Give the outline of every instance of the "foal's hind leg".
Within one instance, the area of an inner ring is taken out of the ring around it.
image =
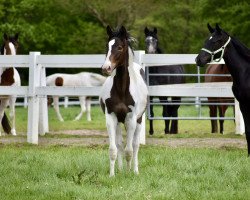
[[[11,96],[9,105],[10,107],[10,117],[12,122],[12,126],[11,133],[12,135],[16,135],[15,119],[15,107],[16,97],[12,97]]]
[[[85,104],[86,102],[85,103],[86,98],[85,96],[80,96],[79,99],[81,111],[80,112],[75,118],[74,120],[76,121],[80,120],[83,114],[86,110],[86,108]]]
[[[7,107],[9,100],[6,98],[2,99],[1,98],[0,105],[0,123],[3,127],[2,121],[4,116],[4,109]],[[1,129],[0,132],[0,137],[2,134],[1,133]]]
[[[55,112],[56,110],[57,117],[60,121],[64,121],[60,113],[59,106],[59,97],[57,96],[53,96],[53,101],[54,107],[53,105]]]
[[[170,107],[169,105],[170,115],[172,117],[173,117],[177,118],[178,116],[178,110],[180,106],[181,105],[171,105]],[[172,120],[171,123],[170,133],[175,134],[179,133],[178,132],[178,120]],[[172,97],[172,101],[175,103],[179,103],[181,102],[181,98],[179,97]]]
[[[86,109],[87,121],[91,121],[91,97],[87,97],[86,100]]]
[[[153,120],[150,120],[150,125],[149,134],[152,135],[153,135],[154,131],[153,126]],[[153,107],[154,106],[150,104],[150,117],[154,117]],[[153,101],[153,97],[150,97],[150,103]]]
[[[163,110],[162,115],[165,119],[165,117],[169,117],[170,116],[169,109],[169,105],[163,105]],[[165,128],[164,130],[165,134],[168,134],[169,132],[169,126],[170,120],[166,119],[164,120],[165,124]],[[168,103],[168,101],[167,97],[161,97],[159,98],[161,103]]]

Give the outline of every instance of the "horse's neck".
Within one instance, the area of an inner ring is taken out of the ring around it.
[[[230,42],[225,51],[224,58],[223,56],[226,65],[227,65],[229,71],[232,76],[234,81],[236,81],[239,79],[239,75],[245,72],[247,68],[250,69],[250,64],[243,55],[239,52],[235,46],[233,41],[231,42]]]

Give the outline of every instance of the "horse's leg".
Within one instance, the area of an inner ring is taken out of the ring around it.
[[[86,109],[87,121],[91,121],[91,97],[87,97],[86,100]]]
[[[6,120],[8,121],[4,121],[4,117],[6,118],[4,111],[4,110],[7,106],[9,101],[7,98],[3,98],[2,100],[1,98],[0,109],[0,122],[4,130],[5,130],[5,129],[4,125],[5,126],[10,130],[11,130],[10,127],[10,125],[8,119]],[[1,135],[1,129],[0,131],[0,137]]]
[[[139,139],[140,137],[141,128],[141,124],[137,123],[135,132],[133,140],[133,156],[134,172],[135,174],[139,174],[138,165],[138,155],[140,143]]]
[[[79,96],[80,107],[81,109],[80,113],[76,116],[74,120],[76,121],[80,120],[83,114],[86,110],[86,108],[85,104],[86,102],[85,103],[86,98],[85,96]]]
[[[210,115],[210,117],[217,117],[217,106],[215,105],[209,105]],[[215,133],[219,132],[218,131],[217,122],[217,120],[215,120],[211,119],[211,123],[212,131],[210,132]],[[212,101],[211,99],[210,101],[208,97],[208,102],[212,102]]]
[[[108,114],[107,112],[107,108],[105,112],[106,114],[106,123],[107,129],[109,136],[109,148],[110,166],[110,177],[114,176],[115,175],[114,171],[115,163],[117,156],[116,136],[117,122],[118,124],[117,118],[114,113]]]
[[[244,121],[245,127],[245,132],[247,144],[248,153],[248,157],[250,157],[250,105],[249,107],[248,102],[243,102],[239,101],[240,109],[242,113]]]
[[[225,113],[228,107],[227,105],[220,105],[219,107],[218,105],[219,111],[219,116],[224,118],[225,117]],[[219,121],[220,125],[220,133],[223,134],[224,132],[224,119],[220,119]]]
[[[17,97],[13,96],[11,97],[10,98],[10,104],[9,102],[10,110],[10,117],[12,122],[12,126],[11,133],[12,135],[16,135],[15,120],[15,106],[16,98]]]
[[[178,120],[172,120],[171,125],[170,133],[175,134],[179,133],[178,132]],[[180,106],[181,105],[172,105],[170,111],[171,109],[171,117],[176,117],[177,119],[178,115],[178,110]],[[172,101],[175,103],[179,103],[181,102],[181,98],[179,97],[172,97]]]
[[[59,120],[60,121],[64,121],[64,120],[61,115],[60,113],[59,106],[59,97],[57,96],[53,96],[53,101],[54,107],[53,105],[55,112],[56,110],[57,117]]]
[[[169,105],[163,105],[163,109],[162,116],[164,117],[168,117],[170,116],[169,109]],[[165,121],[165,127],[164,131],[166,135],[167,134],[169,133],[169,126],[170,120],[166,120],[165,118],[164,123]],[[159,97],[161,103],[168,103],[168,98],[166,97]]]
[[[127,133],[127,143],[125,149],[125,156],[127,163],[127,169],[130,170],[131,168],[131,164],[133,153],[133,144],[134,136],[136,128],[137,121],[136,116],[132,113],[128,113],[126,118],[125,121],[125,125]]]
[[[122,170],[123,168],[123,164],[122,160],[123,156],[123,152],[124,148],[123,145],[122,130],[120,124],[118,124],[116,130],[116,146],[118,150],[117,159],[118,157],[118,166],[119,170]]]
[[[150,125],[149,134],[152,135],[153,135],[154,131],[153,126],[153,120],[150,120]],[[150,104],[150,117],[154,117],[153,107],[154,106]],[[153,99],[153,97],[150,97],[150,103]]]

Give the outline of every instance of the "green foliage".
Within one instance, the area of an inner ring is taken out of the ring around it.
[[[39,51],[43,54],[90,54],[105,53],[106,49],[106,31],[105,29],[108,24],[114,27],[125,25],[130,32],[138,41],[138,45],[135,49],[145,49],[143,29],[147,26],[150,28],[157,27],[158,29],[160,45],[164,53],[198,53],[209,33],[205,25],[209,22],[213,25],[218,22],[225,30],[239,38],[246,46],[250,46],[250,37],[249,33],[250,27],[250,6],[248,0],[227,0],[223,1],[211,0],[137,0],[108,0],[106,1],[100,0],[0,0],[0,34],[6,33],[13,34],[16,32],[20,32],[20,54],[26,54],[31,51]],[[75,69],[62,69],[65,71],[73,73],[80,71]],[[51,69],[48,74],[57,72],[62,70],[55,70]],[[25,76],[22,80],[27,80],[27,72],[24,72]],[[189,72],[195,71],[195,68],[186,71]]]

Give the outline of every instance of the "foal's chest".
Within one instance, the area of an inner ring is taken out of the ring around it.
[[[123,94],[119,93],[113,88],[112,87],[110,94],[111,96],[105,100],[105,102],[107,109],[108,113],[115,113],[119,122],[123,122],[124,123],[126,116],[129,112],[132,112],[131,107],[134,107],[135,103],[129,91],[127,91]]]

